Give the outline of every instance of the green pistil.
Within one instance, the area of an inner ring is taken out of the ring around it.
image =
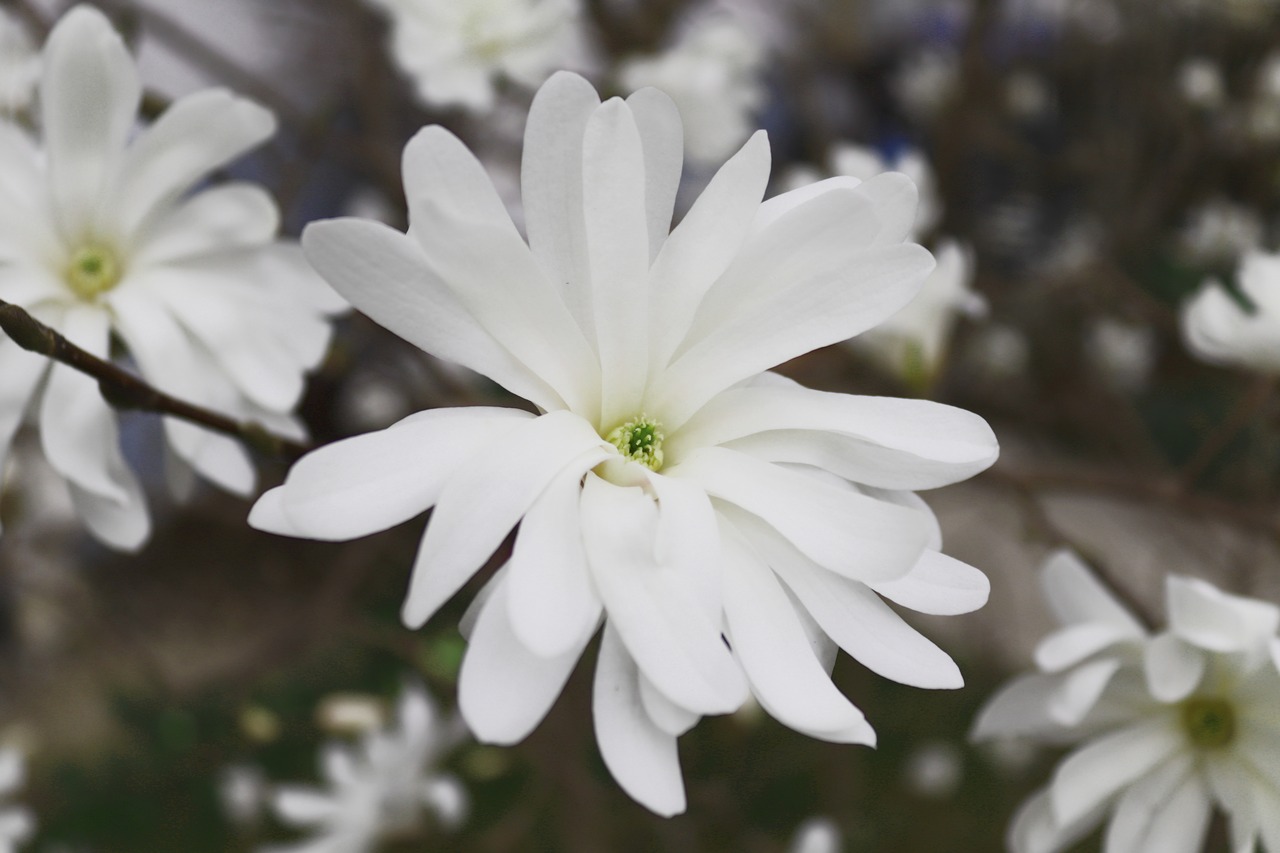
[[[1183,726],[1193,744],[1202,749],[1213,749],[1225,746],[1233,740],[1236,726],[1234,709],[1230,703],[1222,699],[1209,697],[1197,697],[1186,700],[1182,705],[1181,714]]]
[[[662,444],[664,437],[659,423],[642,415],[639,419],[626,422],[609,432],[605,439],[615,446],[626,457],[642,464],[654,471],[660,470],[663,464]]]
[[[116,255],[110,248],[97,244],[87,244],[73,253],[66,271],[66,280],[73,291],[83,299],[90,300],[114,287],[120,280],[122,271]]]

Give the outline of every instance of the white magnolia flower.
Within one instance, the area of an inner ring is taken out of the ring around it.
[[[0,116],[11,115],[28,107],[31,103],[40,74],[41,62],[39,53],[26,27],[16,15],[0,6]]]
[[[842,835],[837,825],[829,818],[820,816],[807,819],[797,829],[787,853],[839,853],[843,848]]]
[[[326,744],[321,753],[321,770],[329,790],[293,785],[276,786],[271,803],[281,820],[292,826],[312,831],[313,836],[295,844],[265,848],[262,853],[373,853],[381,840],[418,830],[424,810],[430,810],[443,827],[454,828],[464,819],[468,806],[467,793],[455,776],[438,772],[434,766],[459,742],[460,727],[439,717],[438,710],[422,686],[406,685],[398,701],[396,726],[367,732],[355,746],[336,742]]]
[[[886,172],[899,172],[910,178],[917,188],[918,204],[910,239],[917,239],[933,230],[942,214],[942,205],[938,195],[932,167],[922,152],[913,148],[904,148],[890,158],[875,148],[849,143],[841,143],[832,148],[829,155],[828,169],[825,175],[803,166],[791,168],[784,182],[785,189],[795,189],[829,175],[854,177],[864,181]]]
[[[952,50],[923,50],[904,58],[894,73],[891,82],[891,89],[905,111],[918,121],[929,122],[957,95],[961,78],[959,56]]]
[[[1269,372],[1280,372],[1280,256],[1252,251],[1242,258],[1237,277],[1240,290],[1254,306],[1250,313],[1216,280],[1209,280],[1181,309],[1181,327],[1187,347],[1197,356],[1212,363],[1234,365]]]
[[[390,16],[392,23],[391,51],[397,63],[412,78],[422,102],[436,106],[460,106],[480,113],[493,107],[498,80],[509,80],[535,88],[579,49],[580,0],[368,0]]]
[[[754,126],[754,115],[764,102],[765,90],[761,79],[766,52],[760,38],[728,14],[710,14],[696,19],[673,46],[661,55],[631,58],[621,64],[618,71],[619,84],[628,92],[647,87],[659,88],[674,100],[684,125],[684,146],[691,162],[710,166],[722,162],[748,137]]]
[[[1184,99],[1193,106],[1204,109],[1212,109],[1220,106],[1226,101],[1226,86],[1220,66],[1213,60],[1206,57],[1192,57],[1185,60],[1178,69],[1178,87]]]
[[[976,724],[975,737],[1026,735],[1057,743],[1082,743],[1058,767],[1050,785],[1023,805],[1010,827],[1009,846],[1016,853],[1053,853],[1066,849],[1106,820],[1103,849],[1108,853],[1191,853],[1201,848],[1214,806],[1225,812],[1230,824],[1233,851],[1280,851],[1280,645],[1280,609],[1266,602],[1230,595],[1201,580],[1174,576],[1167,578],[1168,630],[1153,636],[1072,556],[1059,553],[1045,568],[1046,593],[1064,627],[1041,643],[1035,654],[1041,673],[1017,678],[988,702]]]
[[[263,108],[218,89],[181,98],[155,123],[128,142],[142,93],[126,46],[98,11],[79,6],[60,20],[45,46],[40,98],[43,151],[18,127],[0,123],[0,299],[20,305],[88,352],[108,358],[110,336],[118,334],[146,380],[162,390],[239,418],[253,418],[278,431],[298,435],[302,427],[288,415],[303,389],[303,371],[318,362],[327,346],[330,326],[324,317],[342,304],[307,267],[297,246],[275,241],[279,214],[265,191],[248,183],[231,183],[191,194],[197,181],[271,135],[275,122]],[[77,511],[93,533],[108,544],[129,550],[142,544],[150,527],[140,486],[120,453],[116,417],[88,376],[24,351],[7,339],[0,339],[0,460],[31,402],[48,462],[68,481]],[[168,418],[164,427],[170,448],[186,465],[223,487],[245,495],[254,488],[254,469],[238,442]]]
[[[685,806],[675,740],[703,715],[732,712],[752,690],[766,709],[792,727],[830,740],[871,743],[873,730],[827,677],[836,643],[882,675],[922,687],[958,687],[962,679],[951,659],[900,620],[877,593],[921,612],[956,613],[982,606],[989,588],[982,573],[939,554],[939,530],[927,507],[911,491],[965,479],[993,462],[997,445],[986,423],[970,413],[924,401],[857,397],[809,390],[763,370],[872,327],[911,299],[933,264],[924,248],[903,242],[914,218],[914,189],[906,177],[838,178],[761,203],[771,164],[767,139],[758,132],[716,175],[676,229],[668,234],[681,160],[681,122],[672,100],[652,88],[603,103],[585,79],[563,72],[545,83],[530,108],[521,177],[529,243],[521,238],[479,162],[443,127],[426,127],[406,146],[404,165],[411,224],[407,236],[381,224],[343,219],[311,225],[303,238],[311,262],[368,316],[429,352],[487,375],[538,409],[458,408],[420,412],[384,430],[329,445],[307,456],[256,505],[249,521],[264,530],[335,541],[375,533],[435,507],[419,550],[402,617],[419,627],[459,590],[519,523],[512,558],[488,584],[468,618],[470,642],[460,673],[460,708],[471,729],[485,742],[515,743],[538,725],[605,616],[594,694],[595,731],[606,763],[627,792],[654,811],[671,815]]]
[[[20,845],[33,835],[35,828],[34,818],[29,809],[22,806],[0,802],[0,853],[13,853],[18,850]],[[14,748],[6,747],[0,749],[0,801],[6,800],[22,788],[25,780],[25,764],[23,754]]]
[[[1085,336],[1085,355],[1107,383],[1120,390],[1132,392],[1144,388],[1156,364],[1158,354],[1155,330],[1149,325],[1129,322],[1113,317],[1102,317],[1090,323]]]

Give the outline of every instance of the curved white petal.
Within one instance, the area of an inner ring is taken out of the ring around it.
[[[693,727],[702,718],[697,713],[679,706],[664,694],[641,672],[637,672],[639,696],[646,713],[657,727],[671,736],[678,737]]]
[[[1101,821],[1104,811],[1102,807],[1069,824],[1061,824],[1055,819],[1048,790],[1042,790],[1031,797],[1019,808],[1012,819],[1007,837],[1007,843],[1011,853],[1059,853],[1082,839]]]
[[[1165,762],[1135,783],[1120,796],[1104,837],[1103,853],[1161,853],[1165,851],[1187,853],[1200,849],[1203,831],[1207,825],[1209,799],[1202,783],[1194,777],[1190,755],[1178,755]],[[1180,837],[1169,837],[1168,830],[1176,826]],[[1171,808],[1180,813],[1178,818],[1170,814]]]
[[[0,476],[4,475],[5,463],[12,440],[21,424],[37,386],[51,363],[48,359],[24,350],[7,338],[0,336],[0,375],[5,379],[0,384]]]
[[[1051,793],[1054,815],[1060,823],[1066,824],[1080,819],[1178,751],[1184,745],[1181,733],[1164,719],[1153,719],[1140,722],[1094,740],[1070,754],[1056,770],[1051,787]]]
[[[1065,727],[1072,727],[1080,724],[1097,704],[1106,688],[1121,667],[1121,661],[1116,658],[1104,658],[1083,664],[1065,674],[1049,698],[1048,709],[1051,719]]]
[[[1277,353],[1278,338],[1273,313],[1262,306],[1257,314],[1246,314],[1239,304],[1228,294],[1220,283],[1211,280],[1183,306],[1180,317],[1183,336],[1193,353],[1212,363],[1244,365],[1270,371],[1280,370],[1280,357]]]
[[[1045,672],[1059,672],[1074,666],[1089,657],[1116,644],[1132,639],[1124,628],[1104,623],[1092,622],[1068,626],[1049,635],[1036,646],[1034,658],[1038,667]]]
[[[1148,688],[1157,700],[1167,703],[1179,701],[1190,695],[1199,684],[1205,672],[1207,659],[1203,652],[1187,643],[1171,632],[1156,636],[1145,648],[1144,669]]]
[[[640,135],[644,156],[645,200],[650,262],[656,258],[670,232],[675,201],[680,182],[683,162],[683,127],[677,107],[669,96],[657,89],[650,87],[638,90],[626,98]]]
[[[1122,628],[1136,640],[1146,634],[1140,622],[1124,607],[1073,552],[1064,549],[1056,552],[1047,559],[1041,570],[1041,583],[1045,600],[1060,623],[1064,625],[1086,622],[1101,622]]]
[[[990,582],[980,570],[949,556],[933,550],[926,550],[916,564],[906,575],[889,581],[873,582],[868,584],[876,593],[912,610],[933,615],[956,615],[972,612],[984,606],[989,598]]]
[[[649,717],[644,708],[637,687],[638,671],[611,623],[606,623],[597,664],[593,690],[593,719],[597,742],[604,762],[620,786],[639,803],[663,817],[684,812],[685,801],[675,737],[662,731]]]
[[[969,737],[975,741],[1014,737],[1043,737],[1060,732],[1063,727],[1052,718],[1049,711],[1050,697],[1060,684],[1062,676],[1031,673],[1018,676],[1004,685],[986,701],[975,718]]]
[[[1241,652],[1264,647],[1280,626],[1280,608],[1268,602],[1224,593],[1205,581],[1189,577],[1169,576],[1166,581],[1169,624],[1172,632],[1184,640],[1203,649],[1218,652]]]
[[[274,202],[264,189],[254,184],[233,181],[198,193],[169,211],[150,228],[132,256],[131,263],[134,267],[143,267],[188,259],[218,252],[234,251],[266,245],[273,239],[279,224],[279,215]]]

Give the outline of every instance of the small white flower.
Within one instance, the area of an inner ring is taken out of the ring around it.
[[[603,759],[626,791],[657,813],[672,814],[685,807],[675,739],[707,714],[730,713],[753,691],[766,710],[795,729],[832,741],[872,743],[875,732],[828,678],[837,643],[879,674],[921,687],[958,687],[962,677],[949,657],[902,621],[880,596],[921,611],[948,615],[981,607],[989,587],[981,572],[941,555],[937,521],[913,491],[961,480],[992,464],[998,448],[987,424],[970,413],[926,401],[859,397],[808,390],[767,370],[796,356],[848,338],[884,320],[912,298],[933,264],[924,248],[904,242],[914,219],[915,189],[903,175],[834,179],[762,202],[771,164],[767,139],[759,132],[718,172],[675,230],[670,225],[681,160],[681,123],[673,101],[652,88],[603,103],[583,78],[562,72],[545,84],[531,105],[521,174],[529,244],[525,244],[478,160],[441,127],[424,128],[404,152],[410,233],[355,219],[314,223],[303,236],[312,263],[370,317],[425,350],[488,375],[538,409],[458,408],[420,412],[386,429],[320,448],[293,466],[284,485],[263,495],[249,519],[259,529],[336,541],[381,531],[435,507],[418,552],[402,617],[419,627],[461,588],[519,523],[513,555],[473,605],[459,683],[461,713],[481,741],[509,744],[525,738],[547,711],[604,619],[592,712]]]
[[[40,56],[26,27],[16,15],[0,6],[0,119],[30,107],[41,72]]]
[[[14,747],[0,747],[0,853],[14,853],[19,846],[34,834],[35,820],[28,808],[3,802],[19,791],[25,783],[25,764],[23,754]]]
[[[435,106],[459,106],[477,112],[486,112],[494,105],[497,82],[507,79],[529,87],[536,87],[554,70],[566,65],[566,56],[578,51],[580,0],[376,0],[368,0],[388,13],[392,21],[391,51],[397,63],[412,78],[422,102]]]
[[[1215,804],[1229,819],[1233,851],[1253,851],[1260,840],[1267,853],[1280,852],[1280,673],[1277,668],[1280,609],[1266,602],[1229,595],[1201,580],[1172,576],[1166,582],[1169,629],[1152,637],[1069,553],[1053,557],[1045,569],[1047,600],[1065,626],[1042,642],[1035,652],[1040,673],[1017,678],[988,702],[975,725],[975,738],[1024,735],[1055,743],[1082,743],[1058,767],[1050,785],[1025,803],[1013,821],[1008,840],[1014,853],[1054,853],[1065,849],[1106,820],[1104,850],[1190,853],[1200,848]]]
[[[690,162],[711,165],[724,161],[747,138],[754,126],[754,115],[764,101],[765,93],[761,77],[765,55],[764,45],[757,36],[728,14],[711,14],[696,19],[673,46],[660,55],[627,59],[620,66],[617,78],[627,92],[649,87],[660,89],[674,99],[684,126],[684,146]]]
[[[1205,57],[1193,57],[1184,61],[1178,71],[1178,87],[1187,102],[1202,109],[1209,109],[1221,106],[1226,99],[1226,87],[1220,67],[1216,62]]]
[[[1189,349],[1200,358],[1213,363],[1239,366],[1266,372],[1280,372],[1280,256],[1255,251],[1246,254],[1241,261],[1237,277],[1240,290],[1252,304],[1254,311],[1248,311],[1216,280],[1208,280],[1197,294],[1185,303],[1181,312],[1181,325],[1184,339]]]
[[[321,752],[321,771],[329,787],[327,791],[307,786],[285,785],[275,787],[271,805],[284,823],[313,832],[313,836],[296,844],[266,848],[263,853],[295,853],[327,851],[334,853],[370,853],[378,849],[378,841],[418,830],[424,810],[430,810],[444,828],[454,828],[464,819],[469,804],[466,791],[455,777],[437,772],[435,766],[459,740],[460,726],[439,718],[438,710],[423,687],[406,684],[399,699],[395,726],[367,732],[355,746],[329,742]]]
[[[1192,211],[1181,235],[1181,248],[1191,259],[1201,262],[1219,262],[1233,259],[1245,252],[1258,248],[1263,241],[1264,225],[1258,213],[1247,207],[1225,199],[1213,199]]]
[[[1157,350],[1155,331],[1148,325],[1127,322],[1113,317],[1102,317],[1091,323],[1087,331],[1084,344],[1086,356],[1107,383],[1121,391],[1137,391],[1145,386],[1156,364]]]
[[[838,826],[829,817],[814,817],[806,820],[798,827],[787,853],[839,853],[843,848],[842,836]]]
[[[959,58],[954,52],[945,50],[924,50],[906,57],[897,68],[891,81],[892,90],[905,111],[918,121],[929,122],[956,96],[960,81],[960,67]]]
[[[239,418],[251,418],[296,437],[302,426],[287,414],[302,393],[304,370],[318,363],[331,334],[325,315],[341,309],[343,303],[308,269],[296,245],[275,241],[279,213],[261,187],[235,182],[191,194],[199,180],[271,135],[275,123],[268,112],[223,90],[210,90],[181,99],[129,143],[142,93],[133,60],[105,17],[91,7],[77,7],[58,22],[44,50],[40,98],[43,151],[18,127],[0,123],[0,299],[18,304],[89,352],[108,358],[112,333],[120,337],[145,379],[162,390]],[[0,460],[32,398],[45,454],[53,468],[68,481],[77,511],[94,535],[114,547],[136,549],[148,536],[149,523],[141,489],[120,453],[116,417],[90,377],[27,352],[0,338]],[[177,457],[223,488],[247,495],[254,487],[254,469],[239,443],[174,419],[165,419],[166,438]]]

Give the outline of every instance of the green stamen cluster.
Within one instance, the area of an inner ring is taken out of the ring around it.
[[[662,443],[665,437],[658,422],[641,415],[639,419],[626,422],[609,432],[605,439],[619,449],[623,455],[655,471],[661,470],[663,463]]]
[[[116,255],[110,248],[97,244],[88,244],[80,248],[72,255],[66,271],[66,280],[73,291],[83,299],[90,300],[111,289],[119,282],[122,272]]]
[[[1194,745],[1203,749],[1213,749],[1227,745],[1234,739],[1236,725],[1234,708],[1227,700],[1211,697],[1195,697],[1184,702],[1181,709],[1181,717],[1184,728]]]

